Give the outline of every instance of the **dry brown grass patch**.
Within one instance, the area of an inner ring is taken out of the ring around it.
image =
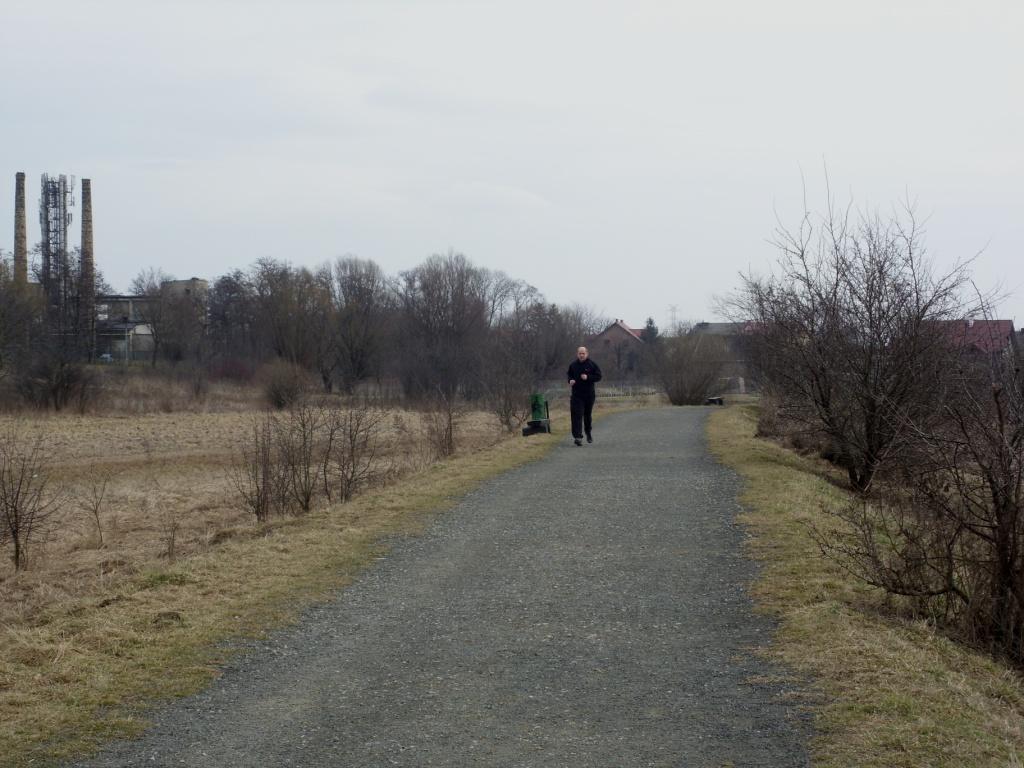
[[[713,451],[747,480],[742,500],[747,511],[741,518],[750,530],[749,552],[764,565],[754,594],[782,622],[774,644],[764,652],[814,682],[817,736],[813,745],[816,766],[930,767],[1011,766],[1024,751],[1024,681],[1017,671],[954,642],[923,623],[900,620],[878,592],[859,583],[833,563],[823,559],[809,532],[809,524],[824,526],[835,524],[822,507],[843,503],[847,494],[830,481],[824,464],[797,455],[769,441],[755,438],[756,406],[747,404],[719,410],[709,420],[709,438]]]

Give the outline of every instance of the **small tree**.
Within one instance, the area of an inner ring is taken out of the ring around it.
[[[12,560],[16,570],[23,570],[27,563],[27,553],[30,546],[45,531],[49,519],[60,510],[64,500],[63,495],[50,489],[50,468],[42,433],[29,434],[22,426],[15,424],[0,434],[0,527],[0,543],[10,546]]]
[[[94,526],[97,540],[97,546],[101,549],[104,545],[102,518],[107,502],[110,473],[106,471],[102,471],[93,475],[88,485],[80,495],[79,504],[80,509],[90,520]]]
[[[151,356],[151,366],[155,367],[159,356],[163,350],[163,345],[169,330],[171,315],[165,293],[162,288],[163,284],[174,278],[167,274],[158,269],[151,268],[142,270],[132,281],[130,288],[135,295],[146,297],[146,301],[139,303],[137,310],[141,320],[149,327],[153,345]]]
[[[276,428],[274,418],[268,414],[260,418],[254,418],[250,425],[249,433],[240,451],[238,461],[231,472],[231,480],[245,508],[251,512],[258,523],[267,522],[272,515],[286,512],[290,502],[287,470],[280,457],[276,442]]]
[[[320,456],[322,435],[325,425],[325,415],[320,407],[307,404],[299,404],[288,411],[286,416],[274,420],[274,437],[277,449],[286,477],[287,491],[293,504],[304,513],[310,511],[319,485],[319,469],[323,464]]]
[[[753,360],[766,389],[777,398],[788,418],[818,431],[829,443],[829,452],[846,471],[854,489],[868,491],[880,466],[908,445],[907,423],[925,424],[940,411],[943,376],[950,368],[948,339],[942,330],[945,323],[964,316],[963,293],[968,277],[964,263],[944,273],[935,273],[925,255],[922,232],[911,207],[888,218],[866,213],[857,216],[835,209],[830,199],[826,213],[817,220],[807,213],[794,231],[780,226],[775,236],[779,254],[776,271],[766,279],[747,275],[731,307],[736,320],[752,322]]]
[[[325,491],[330,500],[336,491],[339,500],[345,502],[351,499],[356,493],[375,479],[380,471],[377,465],[380,449],[380,433],[385,413],[381,410],[365,406],[355,406],[336,410],[329,414],[325,431],[327,435],[326,448],[323,454],[322,473]]]

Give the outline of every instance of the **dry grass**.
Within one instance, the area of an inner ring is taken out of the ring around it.
[[[225,471],[251,413],[159,414],[130,418],[60,416],[43,419],[62,478],[80,499],[97,476],[108,472],[110,501],[104,512],[103,549],[87,513],[72,511],[52,540],[37,552],[29,571],[16,575],[10,569],[0,572],[0,760],[4,766],[40,765],[93,750],[109,739],[132,735],[143,728],[145,710],[155,701],[194,692],[214,677],[226,653],[223,640],[254,635],[294,618],[300,609],[342,587],[384,550],[380,542],[389,535],[414,533],[435,513],[490,476],[539,457],[565,435],[567,416],[556,410],[556,434],[503,440],[491,414],[468,414],[462,424],[460,453],[452,459],[427,466],[413,445],[405,477],[348,502],[258,527],[236,506]],[[165,557],[170,524],[176,523],[176,562]],[[626,400],[600,406],[597,415],[636,406]]]
[[[746,479],[743,521],[750,531],[749,550],[764,565],[755,589],[757,599],[782,622],[775,643],[764,652],[814,682],[817,734],[813,744],[815,765],[896,767],[1015,766],[1024,752],[1024,680],[1016,670],[960,645],[922,623],[901,620],[877,591],[866,588],[821,555],[808,533],[808,524],[832,525],[822,508],[843,502],[844,492],[830,482],[828,467],[820,462],[799,456],[771,442],[755,438],[756,405],[744,404],[717,411],[708,423],[712,450]]]
[[[11,564],[0,560],[0,624],[23,623],[48,605],[111,588],[121,579],[164,564],[171,554],[178,558],[210,550],[228,538],[255,535],[252,521],[239,504],[228,472],[256,412],[150,414],[128,417],[50,415],[36,418],[33,424],[44,431],[47,448],[56,469],[56,481],[64,487],[68,500],[44,544],[30,549],[31,569],[14,579]],[[422,414],[395,411],[386,422],[392,450],[383,458],[398,476],[421,469],[433,460],[419,435],[423,429]],[[462,420],[460,448],[468,453],[491,445],[500,437],[489,414],[470,413]],[[99,514],[100,532],[92,515],[83,506],[98,479],[108,480]],[[175,552],[168,551],[172,532]],[[8,420],[0,416],[0,428]]]

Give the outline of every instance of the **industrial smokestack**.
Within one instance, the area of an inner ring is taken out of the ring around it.
[[[92,352],[93,330],[95,318],[95,269],[93,247],[93,232],[91,186],[91,179],[82,179],[82,209],[80,278],[79,295],[82,338],[86,345],[88,355],[91,359]]]
[[[16,177],[15,209],[14,276],[15,283],[23,285],[27,283],[28,268],[25,194],[25,172],[17,172]]]
[[[82,297],[88,296],[91,298],[95,290],[95,270],[93,248],[93,234],[91,188],[91,179],[82,179],[82,213],[81,236],[81,270],[80,275],[81,279]]]

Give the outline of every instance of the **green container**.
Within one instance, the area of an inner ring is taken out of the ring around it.
[[[530,399],[531,405],[531,421],[539,421],[546,420],[548,416],[547,402],[543,394],[536,393],[531,395]]]

